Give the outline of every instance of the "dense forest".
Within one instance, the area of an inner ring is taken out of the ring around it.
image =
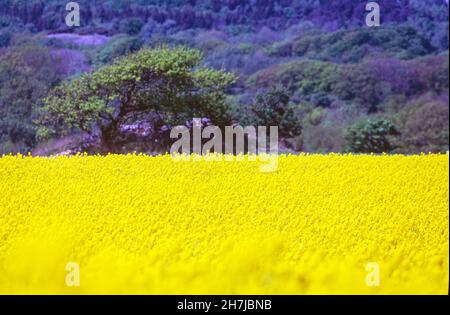
[[[379,0],[381,11],[381,27],[367,27],[365,23],[367,1],[287,0],[121,0],[80,0],[81,27],[68,27],[65,23],[67,1],[19,0],[2,0],[0,4],[0,154],[13,153],[53,154],[68,150],[98,152],[103,144],[96,137],[96,130],[102,128],[101,123],[89,120],[89,128],[81,128],[80,112],[65,112],[74,122],[65,126],[54,120],[53,134],[41,127],[49,124],[48,99],[58,91],[59,86],[75,82],[86,73],[108,73],[114,70],[113,61],[153,47],[157,53],[167,52],[166,61],[176,55],[170,48],[190,47],[189,54],[178,55],[188,62],[195,55],[196,66],[233,73],[235,77],[226,88],[220,102],[221,115],[215,115],[216,109],[200,112],[205,120],[217,125],[276,125],[280,127],[281,147],[286,152],[380,152],[396,153],[445,152],[449,147],[449,111],[448,2],[443,0]],[[172,126],[172,122],[158,123],[160,111],[154,110],[155,115],[134,115],[118,122],[117,131],[122,143],[116,152],[152,152],[164,150],[161,144],[167,135],[163,131]],[[119,106],[112,100],[110,106]]]

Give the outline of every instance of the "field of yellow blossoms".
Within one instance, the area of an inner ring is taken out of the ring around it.
[[[348,155],[320,155],[280,156],[277,171],[270,173],[261,172],[258,163],[253,161],[235,162],[176,162],[169,156],[120,155],[38,158],[19,156],[0,157],[0,294],[95,294],[100,293],[129,294],[447,294],[449,273],[449,155],[392,156]]]

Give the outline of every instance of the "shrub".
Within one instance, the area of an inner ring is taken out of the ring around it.
[[[384,119],[369,119],[358,122],[349,128],[348,129],[345,136],[347,143],[348,150],[351,152],[366,153],[388,153],[395,149],[394,141],[389,137],[399,135],[398,129],[390,120]]]

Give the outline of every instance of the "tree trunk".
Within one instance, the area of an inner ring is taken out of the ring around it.
[[[116,140],[117,140],[117,132],[118,124],[117,122],[113,122],[107,126],[101,128],[101,136],[102,148],[105,154],[106,153],[119,153]]]

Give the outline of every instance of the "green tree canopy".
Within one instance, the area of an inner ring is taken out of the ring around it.
[[[44,126],[38,131],[41,137],[49,136],[51,130],[48,126],[53,126],[55,131],[62,133],[75,129],[91,132],[99,128],[103,145],[108,152],[115,152],[120,134],[120,125],[147,114],[158,115],[161,123],[170,126],[182,123],[194,117],[206,117],[219,126],[229,121],[225,99],[225,89],[236,80],[233,74],[200,66],[202,56],[199,51],[184,47],[170,48],[162,47],[154,49],[145,48],[135,53],[116,60],[112,65],[103,67],[98,70],[62,84],[51,91],[45,102],[43,122]]]

